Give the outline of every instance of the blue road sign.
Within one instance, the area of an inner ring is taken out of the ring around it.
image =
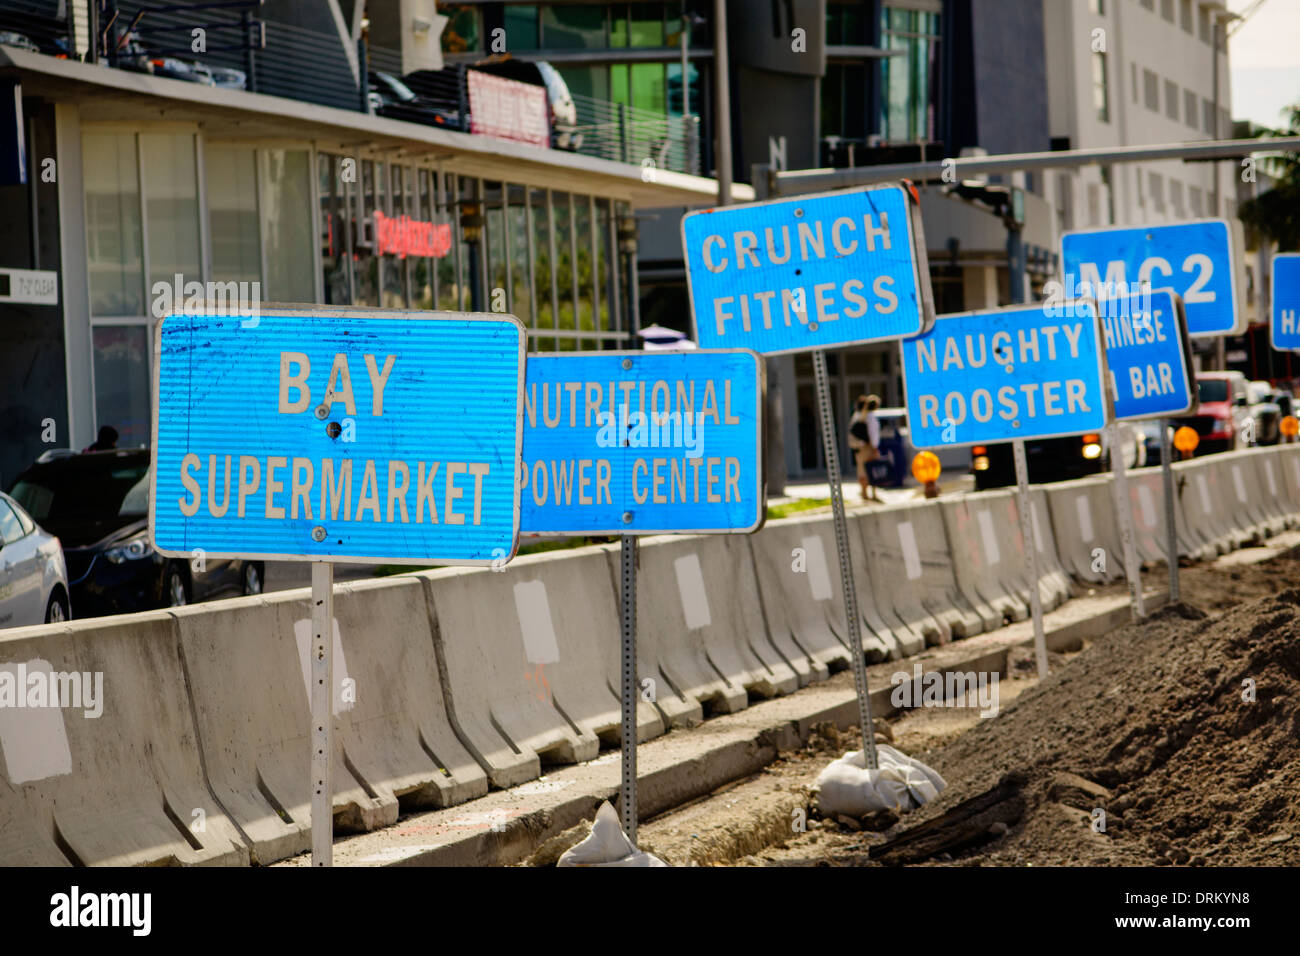
[[[897,339],[924,331],[932,323],[934,310],[919,209],[902,185],[884,185],[861,190],[696,211],[683,217],[682,234],[696,340],[702,348],[747,348],[770,355]]]
[[[1220,218],[1164,225],[1116,227],[1064,233],[1061,241],[1065,300],[1087,295],[1096,299],[1120,298],[1139,289],[1145,281],[1154,289],[1169,288],[1183,298],[1188,332],[1191,337],[1241,334],[1245,329],[1245,316],[1237,306],[1237,272],[1241,242],[1239,230]]]
[[[250,320],[239,317],[168,315],[157,333],[150,526],[155,547],[165,555],[424,564],[485,564],[510,560],[517,542],[519,497],[515,480],[521,447],[525,330],[513,316],[285,309]]]
[[[1110,405],[1106,389],[1103,339],[1094,304],[1079,300],[1060,307],[1043,304],[940,316],[928,334],[901,342],[904,384],[912,442],[918,449],[1056,437],[1099,431],[1109,419]]]
[[[1181,300],[1169,290],[1157,290],[1100,303],[1116,420],[1130,420],[1179,416],[1192,412],[1198,402],[1190,371],[1190,344],[1187,338]]]
[[[1272,262],[1272,317],[1270,328],[1272,348],[1282,350],[1300,350],[1300,324],[1297,319],[1300,314],[1300,253],[1281,253],[1274,255]]]
[[[617,352],[530,355],[526,367],[523,459],[519,473],[522,533],[593,534],[641,534],[675,532],[750,532],[761,526],[767,512],[761,460],[764,366],[759,356],[747,350],[666,352]]]

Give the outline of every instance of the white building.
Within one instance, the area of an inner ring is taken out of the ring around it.
[[[1049,92],[1049,122],[1054,146],[1061,148],[1101,148],[1231,138],[1229,68],[1225,42],[1218,54],[1218,109],[1215,105],[1214,20],[1227,15],[1227,5],[1217,0],[1044,0]],[[1217,216],[1236,217],[1236,162],[1192,163],[1170,160],[1051,172],[1048,195],[1056,204],[1060,230],[1115,224],[1156,223]],[[1219,177],[1219,206],[1215,209],[1215,173]]]

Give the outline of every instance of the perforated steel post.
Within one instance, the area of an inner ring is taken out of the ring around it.
[[[1036,541],[1033,531],[1032,501],[1029,489],[1026,454],[1023,440],[1015,440],[1012,444],[1018,491],[1018,506],[1021,534],[1028,557],[1030,580],[1030,599],[1037,667],[1039,679],[1045,678],[1049,673],[1041,596],[1039,587],[1040,575]]]
[[[636,617],[636,573],[637,539],[632,535],[622,535],[621,540],[621,616],[622,620],[621,651],[621,812],[624,831],[633,844],[637,843],[636,747],[637,742]]]
[[[1169,601],[1176,604],[1180,599],[1177,531],[1175,512],[1175,488],[1172,470],[1172,444],[1170,434],[1172,423],[1161,419],[1161,462],[1166,531],[1166,549],[1169,577]]]
[[[332,690],[333,686],[332,635],[332,600],[333,566],[327,562],[312,562],[312,577],[311,720],[311,774],[312,866],[332,866]]]
[[[1109,445],[1114,478],[1113,489],[1124,557],[1124,562],[1131,598],[1132,620],[1139,620],[1145,617],[1145,610],[1132,514],[1132,504],[1128,489],[1127,474],[1124,458],[1124,450],[1120,445],[1120,429],[1117,423],[1112,423],[1106,427],[1110,433]]]
[[[827,468],[832,504],[837,551],[841,575],[849,644],[860,714],[860,724],[868,768],[874,769],[878,766],[868,687],[861,638],[861,621],[858,610],[841,483],[841,475],[838,457],[838,444],[824,350],[819,349],[812,352],[818,396],[823,447]]]

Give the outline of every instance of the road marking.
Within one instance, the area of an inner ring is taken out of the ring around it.
[[[980,510],[977,519],[980,527],[983,540],[985,555],[990,564],[996,564],[1001,560],[993,524],[992,517],[987,510]]]
[[[1082,537],[1085,543],[1095,540],[1089,499],[1083,494],[1076,496],[1076,509]]]
[[[72,773],[72,761],[62,710],[56,706],[38,707],[0,707],[0,754],[3,758],[9,782],[14,785]],[[46,674],[46,687],[51,686],[51,664],[43,659],[26,661],[25,671],[28,678],[38,672]],[[27,687],[17,687],[19,663],[0,664],[0,671],[10,672],[17,693],[26,696]]]
[[[546,589],[542,580],[515,583],[514,588],[514,599],[527,660],[533,664],[557,663],[560,656]]]
[[[712,621],[698,557],[694,552],[674,560],[674,567],[687,628],[691,630],[709,626]]]
[[[1248,500],[1243,480],[1239,466],[1234,464],[1232,467],[1233,480],[1237,496],[1240,503],[1245,504]]]
[[[1142,519],[1144,527],[1148,529],[1154,529],[1156,524],[1155,510],[1151,490],[1144,484],[1139,484],[1137,488]]]
[[[809,535],[802,538],[802,546],[805,553],[807,573],[813,599],[818,601],[831,599],[833,595],[823,543],[819,535]]]
[[[1039,514],[1040,508],[1038,503],[1034,502],[1031,508],[1031,516],[1036,548],[1039,553],[1045,553],[1047,550],[1042,530],[1042,520]]]
[[[922,576],[922,568],[913,526],[910,521],[903,521],[898,526],[898,533],[903,553],[905,570],[908,580],[916,580]]]

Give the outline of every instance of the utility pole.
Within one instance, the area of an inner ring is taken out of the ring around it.
[[[714,46],[714,92],[715,96],[716,162],[718,190],[717,204],[721,206],[730,204],[732,189],[732,157],[728,46],[726,0],[714,0],[713,42]]]
[[[1219,51],[1222,26],[1220,16],[1216,11],[1212,16],[1212,42],[1213,126],[1212,136],[1216,141],[1221,137],[1220,120],[1220,96]],[[1212,163],[1213,187],[1213,217],[1222,216],[1221,201],[1221,171],[1218,163]],[[1226,370],[1226,336],[1219,336],[1215,339],[1216,347],[1216,369]]]

